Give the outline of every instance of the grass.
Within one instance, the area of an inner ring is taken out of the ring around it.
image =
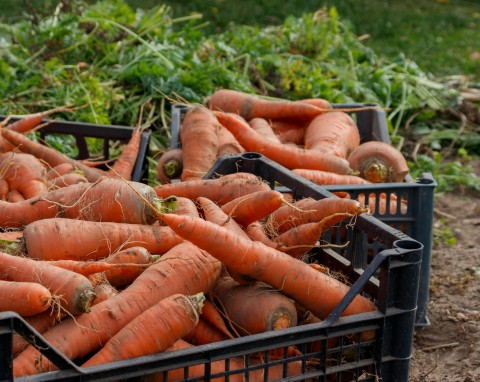
[[[300,1],[282,0],[246,0],[239,2],[220,0],[191,0],[186,3],[172,0],[162,2],[172,7],[174,17],[185,16],[193,12],[201,12],[208,24],[205,28],[206,33],[222,32],[230,22],[250,25],[254,24],[262,26],[282,23],[287,15],[299,16],[306,12],[313,12],[323,5],[333,5],[338,9],[341,19],[350,25],[355,34],[364,38],[363,43],[372,48],[378,54],[391,58],[403,54],[418,64],[422,70],[440,76],[468,75],[475,81],[480,80],[478,68],[480,64],[480,11],[478,0],[430,0],[421,2],[413,0],[396,1],[388,0],[340,0],[332,1],[304,0]],[[23,0],[0,0],[3,20],[17,20],[25,8]],[[30,7],[39,11],[47,11],[59,2],[52,0],[29,0]],[[159,0],[127,0],[132,7],[149,8],[159,4]],[[67,5],[75,2],[66,0]]]

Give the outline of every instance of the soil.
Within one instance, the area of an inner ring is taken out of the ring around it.
[[[435,196],[434,238],[431,261],[429,309],[428,314],[430,325],[415,331],[414,346],[410,367],[410,382],[469,382],[480,381],[480,247],[477,241],[480,236],[480,192],[456,192]],[[457,243],[451,243],[453,238]],[[476,168],[480,168],[477,163]]]

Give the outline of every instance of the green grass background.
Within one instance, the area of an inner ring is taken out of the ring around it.
[[[280,23],[289,15],[299,16],[303,13],[315,11],[329,5],[336,7],[344,23],[348,24],[356,35],[361,36],[363,43],[373,48],[377,54],[392,58],[402,53],[414,61],[424,70],[438,76],[468,75],[475,79],[480,79],[480,0],[348,0],[326,1],[304,0],[300,1],[284,0],[244,0],[240,1],[220,0],[200,0],[180,1],[162,1],[171,7],[174,17],[185,16],[193,12],[203,13],[203,20],[209,23],[205,28],[205,33],[214,33],[224,30],[229,23],[267,25]],[[28,0],[27,5],[22,0],[0,0],[1,20],[5,22],[14,21],[28,13],[37,12],[51,12],[58,1],[48,0]],[[127,0],[132,7],[147,8],[163,3],[157,0]],[[74,1],[66,1],[67,6],[76,6]]]

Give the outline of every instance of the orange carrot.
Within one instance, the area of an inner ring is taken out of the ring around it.
[[[278,120],[272,120],[271,123],[272,128],[277,136],[282,143],[290,143],[298,145],[303,146],[304,142],[305,130],[307,123],[293,120],[287,120],[282,119]]]
[[[29,282],[5,281],[0,279],[0,311],[12,311],[24,316],[32,316],[44,312],[51,306],[53,299],[50,290],[44,286],[36,282]]]
[[[128,182],[111,178],[103,178],[93,184],[87,183],[80,183],[67,187],[54,190],[18,203],[8,203],[0,200],[0,227],[4,228],[11,227],[21,227],[38,220],[60,216],[72,219],[97,220],[141,224],[150,224],[157,220],[156,216],[151,209],[147,208],[145,203],[139,196],[137,192],[153,204],[160,202],[152,188],[145,184],[137,182]]]
[[[188,295],[194,295],[200,292],[207,293],[211,288],[218,277],[222,265],[207,253],[190,243],[185,242],[175,247],[145,271],[127,288],[115,296],[99,304],[92,306],[89,313],[77,316],[75,320],[68,318],[45,332],[43,336],[53,346],[67,357],[74,360],[92,353],[104,344],[134,318],[162,299],[177,293]],[[54,365],[43,357],[41,362],[35,362],[39,355],[38,351],[30,345],[14,359],[13,366],[15,377],[30,375],[55,369]]]
[[[132,171],[138,158],[141,140],[143,129],[138,127],[133,130],[132,135],[130,139],[127,144],[123,148],[121,154],[117,157],[115,161],[111,167],[107,172],[108,176],[116,178],[121,178],[127,180],[131,180]]]
[[[9,203],[14,203],[21,202],[26,200],[24,196],[19,191],[15,189],[11,189],[8,193],[6,199]]]
[[[43,119],[53,114],[62,112],[69,111],[76,109],[66,106],[61,106],[41,112],[37,113],[29,114],[17,120],[6,125],[6,128],[20,133],[27,133],[29,132],[41,123]]]
[[[305,130],[304,145],[306,149],[316,150],[320,151],[326,155],[331,155],[343,158],[347,158],[353,150],[357,148],[360,144],[360,134],[357,125],[350,115],[341,111],[335,111],[317,116],[309,123]]]
[[[66,187],[74,184],[83,183],[88,183],[88,180],[81,174],[77,172],[70,172],[57,177],[51,180],[48,184],[51,189],[54,189]]]
[[[203,304],[202,310],[200,316],[200,318],[206,321],[219,330],[228,338],[235,338],[227,327],[223,318],[221,314],[217,308],[210,300],[206,299]]]
[[[199,215],[198,209],[196,203],[192,200],[188,198],[184,197],[175,197],[176,201],[176,207],[174,211],[175,214],[182,215],[199,216]]]
[[[112,286],[119,287],[127,285],[133,282],[146,268],[152,264],[154,258],[146,248],[137,246],[121,250],[111,255],[102,261],[111,266],[106,268],[99,273],[90,276],[89,278],[94,286],[101,280],[107,280]]]
[[[163,183],[170,183],[174,179],[180,179],[183,169],[183,149],[178,148],[168,150],[162,154],[158,162],[157,167],[157,178]]]
[[[246,150],[259,153],[289,169],[296,168],[307,168],[333,172],[341,174],[348,174],[352,171],[346,159],[333,156],[327,156],[315,150],[306,150],[289,145],[272,143],[265,139],[255,131],[244,121],[239,120],[230,113],[218,112],[214,112],[219,122],[229,130]]]
[[[278,138],[269,122],[266,119],[262,118],[254,118],[247,122],[251,127],[254,130],[261,135],[267,140],[277,144],[281,143],[280,139]]]
[[[295,101],[297,102],[301,102],[310,104],[322,109],[331,109],[332,107],[331,103],[327,100],[322,98],[317,98],[319,97],[315,98],[308,98]]]
[[[31,326],[40,334],[42,334],[51,327],[57,323],[68,314],[56,308],[52,308],[34,316],[24,317],[24,320]],[[29,342],[25,339],[18,333],[14,333],[13,340],[12,352],[15,356],[28,346]]]
[[[54,167],[49,168],[46,174],[46,179],[48,180],[52,180],[62,175],[64,175],[73,172],[77,172],[81,175],[81,172],[76,170],[73,164],[71,163],[62,163]]]
[[[88,311],[94,299],[93,287],[87,278],[79,274],[42,262],[23,257],[10,255],[0,252],[0,279],[15,281],[30,282],[35,282],[40,284],[49,289],[52,294],[57,297],[61,307],[71,314],[76,315]]]
[[[2,178],[0,178],[0,200],[6,200],[9,190],[9,184],[6,179]]]
[[[292,172],[301,176],[319,185],[337,185],[366,184],[370,184],[372,183],[358,176],[354,175],[343,175],[330,172],[308,169],[292,169]]]
[[[73,260],[92,260],[104,258],[120,250],[138,246],[142,246],[152,254],[163,254],[184,240],[173,232],[169,227],[156,225],[134,224],[107,222],[97,222],[60,218],[53,218],[31,223],[25,227],[22,238],[18,244],[20,251],[35,259],[44,260],[58,260],[62,259]]]
[[[312,198],[304,198],[292,204],[297,208],[295,209],[288,205],[284,205],[272,213],[269,217],[267,223],[270,229],[280,234],[293,227],[304,223],[321,221],[322,219],[335,213],[348,213],[354,215],[368,212],[368,208],[364,206],[358,201],[350,199],[344,199],[333,197],[316,200]]]
[[[183,339],[194,345],[202,345],[214,343],[223,341],[231,338],[222,331],[220,329],[201,317],[200,318],[196,326],[188,333],[181,339]]]
[[[236,139],[230,132],[230,131],[223,126],[220,125],[217,132],[218,138],[217,158],[227,155],[234,155],[243,153],[245,150],[239,143]]]
[[[217,158],[218,138],[217,132],[219,127],[219,123],[211,111],[205,107],[199,105],[189,109],[183,119],[180,129],[180,138],[182,143],[183,159],[183,169],[181,177],[182,181],[202,178],[214,164]]]
[[[373,183],[398,182],[403,182],[409,171],[409,167],[405,158],[399,150],[387,143],[378,141],[370,141],[362,144],[349,155],[348,160],[352,168],[360,173],[361,177]]]
[[[117,333],[94,355],[81,366],[86,367],[162,352],[171,346],[194,328],[198,321],[204,297],[202,292],[194,296],[186,296],[182,294],[175,294],[161,300],[132,320]]]
[[[348,213],[335,213],[324,218],[319,222],[306,223],[298,225],[286,231],[274,239],[279,245],[277,249],[281,250],[296,258],[300,258],[308,252],[318,241],[322,234],[337,224],[355,215]]]
[[[95,284],[94,292],[96,296],[96,297],[93,304],[94,305],[98,304],[104,301],[117,295],[119,292],[117,289],[107,282],[103,282],[96,285]]]
[[[269,236],[266,231],[266,227],[265,227],[264,223],[256,221],[247,226],[245,230],[248,236],[251,240],[258,241],[269,247],[273,248],[277,248],[278,244],[273,240]]]
[[[32,155],[23,153],[7,153],[0,156],[0,168],[4,178],[9,184],[9,189],[18,191],[25,199],[31,198],[47,192],[48,188],[45,178],[46,168],[37,158]]]
[[[157,195],[164,198],[173,195],[180,197],[185,197],[194,200],[201,196],[205,197],[216,203],[224,204],[240,196],[248,194],[257,191],[270,189],[269,185],[258,178],[254,175],[250,174],[243,176],[244,173],[236,173],[214,179],[192,180],[186,182],[179,182],[157,186],[154,189]]]
[[[263,364],[262,361],[249,359],[248,363],[256,368],[246,371],[245,361],[240,356],[223,360],[213,361],[209,363],[209,371],[208,380],[212,382],[221,382],[225,381],[227,377],[210,378],[210,375],[216,375],[228,372],[228,382],[243,382],[247,380],[251,382],[257,382],[285,380],[288,377],[301,376],[302,372],[302,361],[292,361],[285,364],[264,364],[263,368],[258,369],[257,366]],[[188,376],[189,379],[204,380],[207,376],[204,364],[195,365],[152,374],[145,376],[145,382],[182,381]],[[176,351],[190,348],[195,346],[185,341],[179,340],[171,347],[165,351]],[[266,377],[267,369],[268,371],[268,380]],[[237,371],[237,373],[232,372]]]
[[[371,214],[383,215],[388,213],[393,214],[407,214],[407,201],[403,199],[404,200],[399,200],[395,194],[379,193],[380,194],[370,193],[367,198],[364,193],[358,195],[357,199],[360,203],[368,205],[370,210]]]
[[[263,191],[258,191],[235,199],[225,204],[221,207],[223,211],[234,219],[237,223],[243,227],[247,227],[248,225],[265,217],[280,207],[285,201],[281,192],[274,190],[267,190]]]
[[[95,181],[106,174],[104,171],[84,165],[79,161],[69,157],[54,149],[36,142],[30,139],[24,134],[3,128],[0,132],[1,132],[2,137],[9,141],[14,147],[18,148],[22,152],[30,154],[47,163],[51,168],[65,162],[73,164],[75,168],[81,170],[89,181]]]
[[[284,253],[266,246],[261,243],[246,239],[225,228],[199,218],[167,214],[163,214],[162,219],[178,234],[190,242],[205,250],[236,272],[266,283],[274,288],[280,289],[285,294],[310,310],[319,317],[324,318],[334,309],[349,290],[348,286],[331,277],[316,271],[307,264]],[[358,294],[345,310],[342,315],[350,315],[376,310],[375,306],[372,301]],[[224,249],[221,243],[228,243],[228,250]]]
[[[208,101],[208,105],[211,110],[238,114],[248,121],[258,117],[268,119],[278,119],[283,118],[304,119],[308,120],[322,113],[326,109],[321,109],[306,102],[300,102],[277,99],[266,99],[255,95],[227,89],[221,89],[214,92],[210,97]]]
[[[242,336],[261,333],[268,331],[284,329],[297,325],[297,314],[295,306],[292,300],[278,291],[265,284],[260,283],[256,283],[252,285],[242,285],[238,283],[226,274],[219,278],[212,291],[213,301],[218,301],[226,317],[227,322]]]

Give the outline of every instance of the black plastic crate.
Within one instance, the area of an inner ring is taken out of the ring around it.
[[[431,252],[432,242],[434,191],[437,184],[430,173],[424,173],[421,177],[415,180],[408,174],[405,183],[388,183],[365,185],[320,186],[333,192],[340,191],[348,192],[351,198],[356,198],[362,194],[371,196],[370,200],[374,198],[376,206],[382,194],[386,199],[388,213],[380,213],[378,209],[372,214],[378,219],[400,230],[424,245],[416,324],[416,329],[422,329],[430,325],[428,314]],[[374,140],[390,143],[390,138],[385,111],[380,109],[359,109],[366,106],[378,106],[375,104],[359,103],[351,104],[333,104],[333,108],[356,109],[360,110],[351,113],[356,121],[360,133],[361,143]],[[180,147],[179,131],[182,120],[189,106],[178,105],[172,105],[171,138],[171,147]],[[392,197],[400,198],[408,206],[406,211],[397,210],[392,212],[390,208]],[[312,187],[318,187],[312,183]]]
[[[322,322],[228,340],[169,353],[164,353],[82,369],[57,352],[37,333],[17,315],[12,313],[0,313],[0,344],[1,354],[11,355],[11,344],[13,332],[18,332],[35,344],[44,355],[55,363],[62,370],[16,379],[20,381],[108,381],[112,380],[145,381],[151,373],[162,373],[199,364],[205,365],[204,375],[197,379],[185,377],[185,381],[210,380],[223,377],[227,380],[252,380],[249,375],[258,369],[263,369],[266,379],[270,368],[279,365],[285,369],[290,362],[300,362],[302,369],[301,375],[286,377],[281,380],[294,381],[314,380],[319,381],[408,381],[409,366],[411,358],[418,287],[423,247],[421,243],[371,216],[359,215],[354,226],[348,229],[347,246],[342,247],[320,248],[312,250],[310,259],[328,267],[333,271],[342,273],[351,285],[350,290],[329,316]],[[278,186],[287,187],[296,199],[311,197],[318,199],[334,196],[329,192],[317,187],[274,162],[256,153],[247,153],[235,158],[224,158],[217,161],[209,176],[223,175],[238,171],[253,173],[268,182],[272,188]],[[212,372],[213,362],[261,353],[265,362],[261,364],[246,363],[242,369]],[[378,311],[341,317],[343,311],[359,292],[375,300]],[[302,354],[291,357],[270,358],[269,353],[272,349],[285,348],[296,345]],[[11,356],[0,358],[0,380],[5,381],[11,380]],[[372,330],[375,334],[374,339],[362,340],[360,334]],[[331,241],[337,243],[333,235]]]
[[[95,153],[97,155],[101,154],[101,161],[111,159],[114,145],[123,144],[127,142],[131,138],[134,128],[129,126],[107,125],[101,125],[78,122],[45,119],[42,123],[51,122],[39,130],[40,138],[39,142],[43,144],[45,137],[56,135],[61,136],[74,142],[77,154],[74,159],[92,159],[93,153],[90,152],[88,141],[91,138],[102,139],[101,145],[102,147],[101,153]],[[132,171],[132,180],[146,183],[148,176],[148,165],[147,156],[151,134],[151,130],[144,130],[142,133],[139,152],[136,162]],[[0,121],[5,119],[5,116],[0,116]],[[106,169],[106,166],[100,165],[99,168]],[[19,118],[11,118],[12,122]]]

